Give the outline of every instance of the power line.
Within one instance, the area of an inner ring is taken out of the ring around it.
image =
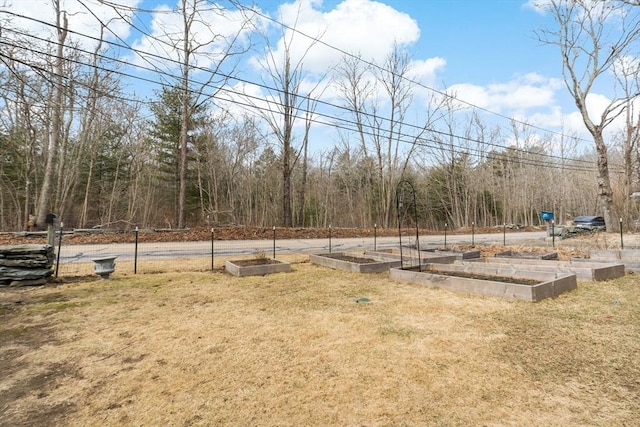
[[[526,150],[510,147],[468,137],[440,131],[433,129],[428,129],[433,133],[448,137],[502,149],[519,151],[523,154],[527,154]],[[335,121],[340,121],[352,125],[356,125],[356,123],[336,116],[329,115],[315,111],[306,110],[300,107],[296,111],[309,113],[331,119],[330,123],[314,120],[318,123],[335,126]],[[106,41],[110,45],[128,49],[137,53],[153,57],[178,64],[181,64],[174,60],[165,58],[148,52],[144,52],[134,49],[130,46]],[[220,75],[226,78],[230,78],[245,83],[255,85],[262,88],[280,93],[285,93],[280,89],[276,88],[244,79],[218,73]],[[222,87],[218,87],[207,85],[217,90],[228,92],[234,95],[265,102],[263,98],[249,95]],[[105,71],[114,72],[127,77],[144,81],[148,83],[157,84],[157,81],[130,74],[103,68],[100,68]],[[354,111],[343,106],[327,102],[316,98],[314,101],[324,105],[346,111],[351,113]],[[181,78],[167,72],[161,71],[156,68],[151,69],[135,65],[134,67],[148,71],[159,73],[173,79]],[[543,153],[543,157],[562,160],[563,162],[568,160],[585,163],[591,165],[594,163],[578,159],[568,159]],[[473,149],[457,146],[456,148],[460,151],[481,153],[477,156],[482,156],[484,152],[479,149]],[[84,37],[103,42],[103,40],[84,34],[69,30],[70,32]],[[6,12],[27,19],[31,19],[45,25],[53,25],[42,21],[17,14]],[[22,35],[35,38],[48,43],[57,43],[25,33],[21,33]],[[123,63],[129,65],[126,62],[119,59],[100,55],[102,57],[111,61]],[[399,125],[418,129],[422,132],[423,128],[407,123],[398,123]],[[377,119],[389,120],[385,118],[371,115],[370,113],[362,112],[363,115]],[[261,108],[255,105],[245,104],[244,106],[260,110]],[[269,109],[265,111],[276,114],[282,114],[279,110],[273,110]],[[407,137],[412,139],[416,136],[403,133],[399,136]],[[416,141],[409,141],[398,139],[399,142],[412,144]],[[434,149],[439,149],[438,146],[428,144],[424,146]],[[37,53],[44,55],[51,55],[47,52],[31,50]],[[341,128],[354,132],[359,131],[357,129],[346,127]],[[378,132],[380,128],[375,128],[371,125],[366,124],[364,125]],[[282,107],[282,104],[271,101],[268,103]],[[239,105],[239,100],[226,100]],[[549,162],[545,166],[555,166],[558,164]],[[130,102],[134,100],[125,98],[121,98],[121,100]],[[91,54],[91,53],[75,48],[78,51]],[[372,136],[375,133],[369,132],[368,135]],[[81,62],[77,62],[83,65],[90,66]],[[201,68],[195,67],[194,68],[208,71]],[[23,46],[11,45],[15,47],[21,47]],[[537,165],[543,165],[539,161]],[[434,139],[430,142],[437,142]]]
[[[323,44],[322,45],[365,64],[385,72],[393,74],[393,72],[371,61],[366,60],[354,54],[324,41],[317,37],[311,36],[297,29],[279,21],[253,8],[244,5],[236,0],[228,0],[233,4],[242,9],[247,10],[284,28],[299,34],[315,43]],[[564,137],[569,137],[562,133],[539,127],[526,122],[520,121],[512,117],[507,116],[458,98],[455,96],[428,86],[403,75],[394,74],[395,76],[407,81],[412,84],[452,100],[469,106],[470,107],[507,120],[544,132]],[[585,143],[590,141],[582,140]]]
[[[298,113],[309,113],[329,120],[311,119],[315,123],[334,127],[352,132],[358,132],[355,122],[330,115],[300,108]],[[398,131],[397,141],[407,144],[412,144],[436,150],[441,150],[440,141],[419,137]],[[514,163],[524,164],[547,167],[557,167],[557,164],[540,160],[527,159],[514,155],[491,153],[492,157],[505,161],[510,161]],[[280,110],[258,107],[254,104],[228,99],[220,99],[226,102],[231,102],[239,106],[246,107],[246,111],[253,111],[257,109],[275,114],[281,114]],[[249,95],[222,87],[216,87],[217,90],[263,102],[263,98]],[[458,152],[476,153],[475,156],[480,158],[485,156],[484,152],[478,148],[455,146]],[[449,133],[439,132],[443,136],[456,138],[491,146],[495,144]],[[137,78],[150,83],[155,83],[155,81],[115,70],[95,67],[103,71],[107,71],[133,78]],[[362,133],[368,136],[377,136],[380,129],[368,124],[364,124],[365,129],[371,129]],[[142,102],[133,99],[110,95],[114,99],[127,102]],[[31,52],[48,56],[48,52],[38,50],[34,48],[25,48]],[[571,170],[589,171],[593,169],[567,166]],[[66,59],[68,61],[82,65],[88,65],[76,59]],[[268,105],[282,106],[282,104],[272,101],[267,101]],[[572,161],[590,163],[579,159],[563,159],[563,161]],[[549,157],[545,154],[537,154],[538,157]],[[77,51],[86,53],[90,52],[75,48]],[[526,150],[515,150],[510,151],[520,151],[526,155]],[[14,44],[4,43],[9,46],[18,47]],[[65,80],[69,80],[70,76],[62,76]],[[304,118],[299,115],[295,115],[299,120]],[[24,61],[16,61],[28,66]],[[115,61],[121,61],[116,58],[109,58]],[[46,70],[39,68],[44,73]],[[83,83],[78,84],[87,86]],[[430,130],[436,133],[438,131]]]

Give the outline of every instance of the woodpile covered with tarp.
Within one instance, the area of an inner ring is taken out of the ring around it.
[[[52,246],[48,245],[30,244],[24,245],[16,245],[0,246],[0,286],[24,286],[39,285],[47,283],[51,278],[53,272],[52,268],[54,259],[54,251]]]

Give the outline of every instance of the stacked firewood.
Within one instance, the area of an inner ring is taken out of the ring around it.
[[[24,286],[39,285],[47,283],[51,278],[53,270],[54,251],[52,246],[48,245],[30,244],[18,245],[0,246],[0,286]]]

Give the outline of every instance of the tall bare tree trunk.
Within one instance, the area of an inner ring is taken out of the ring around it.
[[[615,222],[613,208],[613,193],[610,180],[608,161],[608,151],[601,130],[592,134],[596,146],[598,178],[597,177],[598,189],[598,194],[602,207],[602,215],[605,220],[607,231],[613,231]]]
[[[311,125],[311,115],[308,111],[305,120],[305,132],[303,142],[303,151],[302,174],[299,195],[299,207],[298,222],[301,226],[305,227],[305,204],[308,168],[308,151],[309,133]],[[307,102],[307,106],[309,107],[309,102]]]
[[[283,136],[282,141],[283,145],[282,150],[283,202],[283,226],[288,227],[292,227],[291,194],[291,183],[292,167],[291,163],[292,139],[292,132],[294,116],[294,106],[296,105],[297,89],[293,92],[291,77],[290,54],[288,50],[285,53],[285,61],[283,73],[283,96],[285,101],[283,107]]]
[[[82,210],[79,223],[80,228],[85,228],[88,219],[88,215],[89,195],[92,184],[93,172],[94,158],[95,157],[91,156],[88,172],[87,183],[86,181],[85,191]]]
[[[45,228],[45,223],[46,217],[51,208],[51,201],[53,193],[53,181],[55,176],[58,147],[62,124],[62,116],[63,80],[64,46],[67,35],[68,23],[66,12],[60,10],[60,0],[54,0],[53,3],[56,16],[57,44],[57,48],[54,67],[55,72],[54,83],[54,91],[53,104],[51,107],[51,122],[49,128],[49,141],[47,153],[47,157],[36,217],[36,223],[39,228]]]
[[[177,228],[181,229],[186,227],[186,204],[187,182],[188,152],[188,132],[190,128],[191,102],[191,97],[189,91],[189,74],[191,47],[191,40],[190,35],[191,25],[196,8],[196,3],[194,2],[192,14],[188,14],[187,10],[188,2],[184,0],[182,4],[183,32],[183,42],[182,55],[183,53],[181,84],[181,111],[182,117],[179,140],[179,151],[180,155],[179,166],[179,176],[178,207]]]

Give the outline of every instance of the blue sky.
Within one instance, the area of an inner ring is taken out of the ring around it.
[[[480,84],[486,84],[507,81],[515,75],[535,72],[559,77],[561,70],[558,53],[551,47],[542,45],[535,38],[534,30],[544,21],[544,17],[537,13],[523,0],[382,0],[377,3],[383,3],[415,20],[420,30],[420,38],[407,47],[417,58],[440,57],[448,62],[442,78],[449,84],[465,82]],[[318,10],[329,12],[342,2],[335,0],[316,2]],[[274,15],[281,3],[269,0],[256,3]]]
[[[454,93],[462,100],[499,114],[493,117],[507,127],[508,121],[503,116],[516,118],[553,131],[578,132],[585,137],[584,128],[562,81],[560,58],[556,48],[540,44],[533,32],[549,19],[534,9],[527,0],[304,0],[284,2],[272,0],[257,0],[256,5],[266,14],[312,35],[323,33],[323,41],[346,51],[360,52],[366,60],[381,61],[389,51],[395,39],[413,56],[416,79],[425,86]],[[71,13],[70,26],[81,32],[96,33],[96,21],[82,8],[88,6],[105,21],[114,17],[113,11],[94,0],[62,0],[63,7]],[[320,73],[322,68],[339,61],[340,54],[323,46],[315,46],[305,59],[311,86],[314,73]],[[122,22],[112,21],[109,27],[138,49],[165,54],[155,49],[153,43]],[[11,10],[51,22],[53,15],[44,13],[50,6],[50,0],[15,0]],[[176,7],[177,0],[111,0],[115,3],[125,4],[149,10],[169,10]],[[159,37],[169,15],[147,13],[139,13],[136,19]],[[256,65],[262,60],[259,52],[253,52],[241,66],[244,78],[258,82],[260,71]],[[271,46],[278,52],[281,33],[272,22],[263,24],[270,26]],[[242,90],[257,96],[269,96],[258,87],[236,84],[233,90]],[[610,94],[602,93],[592,97],[594,110],[607,102]],[[233,31],[233,27],[218,23],[215,29]],[[140,58],[128,56],[133,68]],[[140,93],[149,93],[148,88],[137,87]],[[303,43],[301,38],[296,36],[296,43]],[[330,102],[335,102],[328,90]]]
[[[447,62],[446,75],[452,84],[465,81],[477,84],[487,84],[508,80],[515,74],[534,72],[546,73],[559,71],[558,63],[550,61],[550,49],[542,47],[534,39],[533,31],[543,18],[526,5],[524,1],[514,0],[490,0],[478,1],[458,0],[406,1],[393,0],[386,3],[408,14],[418,22],[421,32],[420,40],[415,44],[415,50],[423,55],[444,57]]]
[[[424,64],[431,71],[418,80],[434,89],[453,91],[462,99],[503,116],[513,117],[530,122],[545,129],[557,131],[563,126],[565,131],[575,131],[584,136],[583,125],[562,82],[562,69],[557,48],[542,44],[536,37],[535,31],[550,20],[524,0],[441,0],[419,1],[385,0],[378,2],[359,0],[307,1],[327,18],[347,3],[361,4],[363,13],[382,4],[389,8],[379,8],[378,16],[385,15],[389,23],[388,29],[378,25],[369,43],[382,45],[392,36],[406,41],[403,47],[408,50],[416,61],[440,61],[433,69]],[[270,1],[257,3],[273,16],[278,16],[278,8],[282,3]],[[353,26],[362,26],[360,31],[368,31],[354,13]],[[418,31],[417,35],[412,35],[410,22],[414,23]],[[343,49],[355,48],[346,41]],[[330,30],[325,37],[333,41]],[[503,126],[507,121],[496,116]]]

